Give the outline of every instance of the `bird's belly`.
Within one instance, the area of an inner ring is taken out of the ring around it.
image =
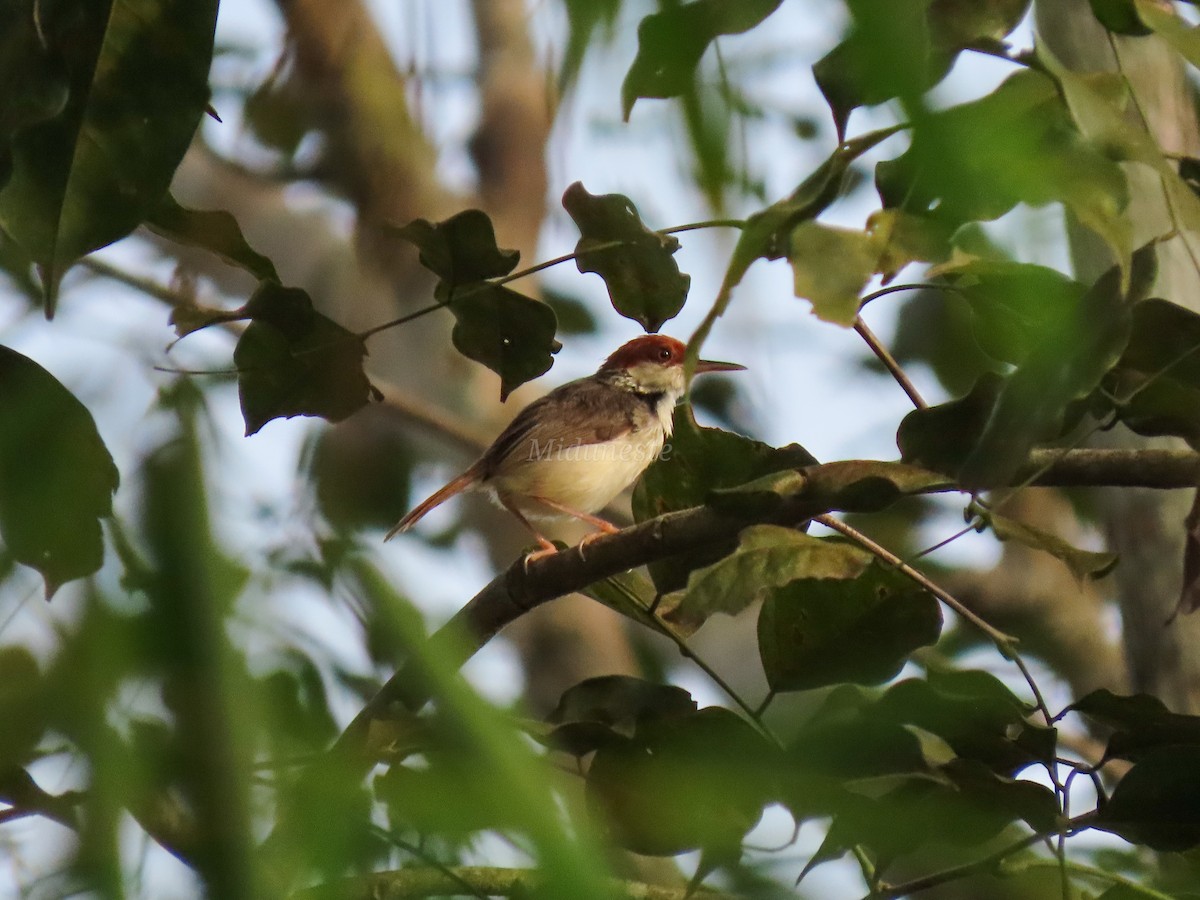
[[[537,516],[560,514],[530,500],[535,497],[543,497],[579,512],[592,513],[600,510],[635,480],[660,453],[665,438],[659,429],[644,429],[611,441],[591,444],[567,444],[551,441],[530,451],[529,458],[514,461],[484,483],[516,505],[526,514]]]

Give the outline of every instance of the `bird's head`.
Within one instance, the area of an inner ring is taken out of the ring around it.
[[[639,393],[667,395],[677,400],[685,390],[684,369],[685,345],[677,339],[662,335],[646,335],[627,342],[610,355],[600,368],[600,374],[615,378]],[[696,364],[695,373],[744,370],[744,366],[732,363],[700,360]]]

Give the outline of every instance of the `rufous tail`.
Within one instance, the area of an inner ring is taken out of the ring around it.
[[[430,511],[452,497],[464,491],[473,485],[478,479],[478,474],[473,468],[469,468],[412,509],[385,535],[384,542],[388,541],[396,535],[406,531]]]

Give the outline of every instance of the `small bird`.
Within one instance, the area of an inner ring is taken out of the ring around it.
[[[531,403],[518,414],[475,463],[404,516],[386,535],[385,541],[410,528],[428,512],[452,497],[468,490],[486,489],[534,535],[540,548],[526,556],[526,562],[557,552],[557,548],[531,524],[530,519],[575,517],[599,529],[583,541],[620,529],[594,514],[630,485],[659,454],[672,432],[673,408],[685,391],[684,343],[668,336],[648,335],[629,341],[609,356],[595,374],[564,384]],[[699,360],[695,373],[742,370],[746,367],[731,363]]]

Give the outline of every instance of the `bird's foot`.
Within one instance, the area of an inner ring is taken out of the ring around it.
[[[526,554],[523,560],[523,567],[526,574],[528,573],[530,563],[549,556],[559,552],[559,548],[550,541],[538,536],[539,549]]]
[[[620,529],[610,526],[613,529],[610,531],[606,529],[586,534],[580,541],[577,546],[579,553],[581,559],[586,559],[586,550],[588,546],[598,539],[605,537],[609,535],[618,533]]]

